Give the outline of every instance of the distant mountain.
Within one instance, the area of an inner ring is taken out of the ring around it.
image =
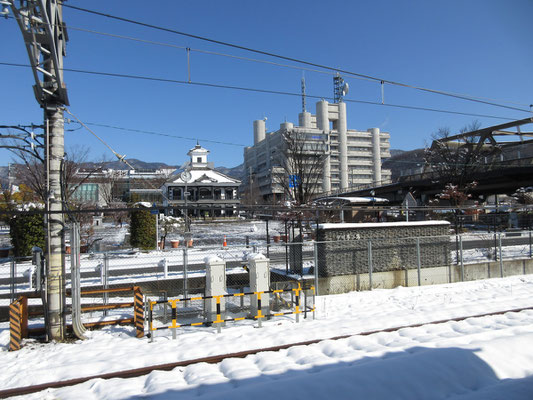
[[[244,176],[244,164],[241,164],[237,166],[232,168],[223,167],[217,167],[214,169],[224,174],[237,179],[242,180]]]
[[[175,166],[169,166],[168,164],[160,162],[145,162],[137,159],[132,158],[126,160],[130,165],[136,169],[143,170],[154,170],[164,168],[180,168]],[[105,168],[117,170],[125,170],[129,169],[128,165],[124,164],[124,163],[117,160],[117,161],[104,162],[104,163],[87,162],[83,164],[83,168],[94,168],[98,166],[102,166]]]
[[[128,163],[132,165],[135,169],[144,170],[152,170],[168,168],[174,168],[178,169],[182,166],[174,166],[159,162],[146,162],[136,159],[127,159]],[[214,169],[233,178],[242,180],[244,169],[243,163],[235,167],[231,168],[221,166]],[[94,168],[101,165],[106,168],[117,170],[125,170],[130,168],[127,165],[118,161],[111,161],[113,162],[98,163],[88,162],[83,165],[86,168]]]

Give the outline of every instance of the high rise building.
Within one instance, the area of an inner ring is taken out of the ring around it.
[[[266,132],[266,119],[253,121],[254,145],[244,149],[244,166],[245,174],[241,191],[242,195],[252,197],[257,201],[279,201],[287,198],[287,191],[293,181],[293,186],[300,184],[299,177],[291,175],[282,159],[287,156],[287,138],[296,138],[306,145],[298,147],[304,149],[310,155],[321,153],[321,167],[317,177],[311,184],[315,186],[312,191],[316,194],[347,190],[367,183],[377,185],[391,182],[391,170],[382,169],[382,160],[390,156],[389,133],[381,132],[379,128],[373,128],[363,131],[347,129],[346,105],[341,99],[336,104],[322,100],[316,103],[316,116],[304,110],[299,116],[298,127],[290,122],[283,122],[277,131]],[[285,180],[290,183],[285,186]]]

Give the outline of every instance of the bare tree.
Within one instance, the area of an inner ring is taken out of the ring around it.
[[[279,185],[283,190],[287,198],[299,205],[309,203],[313,197],[319,190],[323,166],[327,155],[327,145],[324,141],[310,137],[306,133],[295,131],[283,133],[281,150],[278,158],[279,168],[273,168],[272,175],[273,182]]]
[[[477,174],[489,167],[494,161],[494,156],[501,150],[493,146],[477,142],[477,138],[475,135],[462,137],[455,140],[447,140],[451,136],[449,128],[440,128],[436,133],[432,135],[433,140],[432,146],[425,151],[425,160],[427,169],[431,172],[433,177],[441,183],[444,189],[446,185],[453,185],[455,193],[460,192],[466,194],[474,187],[473,183]],[[479,121],[474,121],[461,129],[460,133],[472,132],[477,130],[481,127]],[[455,198],[461,198],[461,196],[455,196]]]
[[[26,151],[19,149],[11,149],[16,156],[18,161],[14,166],[14,173],[15,179],[18,184],[23,184],[32,189],[42,202],[46,202],[46,171],[44,163],[44,158],[37,154],[32,154]],[[81,174],[79,172],[80,165],[83,165],[87,160],[89,149],[82,147],[74,146],[68,151],[62,165],[63,171],[63,184],[65,201],[69,203],[75,191],[84,183],[89,179],[91,175],[99,169],[98,167],[85,171]]]

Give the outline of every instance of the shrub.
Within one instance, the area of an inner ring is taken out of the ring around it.
[[[44,220],[42,214],[22,214],[16,216],[9,221],[11,242],[15,257],[30,256],[32,253],[31,249],[35,246],[45,249],[45,239]]]
[[[156,245],[155,230],[156,215],[152,215],[149,210],[140,210],[131,212],[130,233],[130,243],[133,247],[137,247],[144,250],[154,249]]]

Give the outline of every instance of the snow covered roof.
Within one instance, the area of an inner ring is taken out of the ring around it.
[[[314,202],[326,204],[335,203],[362,204],[373,204],[378,203],[380,204],[388,202],[388,199],[375,197],[343,197],[332,196],[318,199]]]
[[[215,170],[210,169],[206,168],[196,169],[194,168],[189,170],[191,178],[186,184],[203,183],[231,183],[240,184],[239,180],[230,177]],[[175,179],[170,180],[165,184],[185,184],[180,175],[178,174]]]

